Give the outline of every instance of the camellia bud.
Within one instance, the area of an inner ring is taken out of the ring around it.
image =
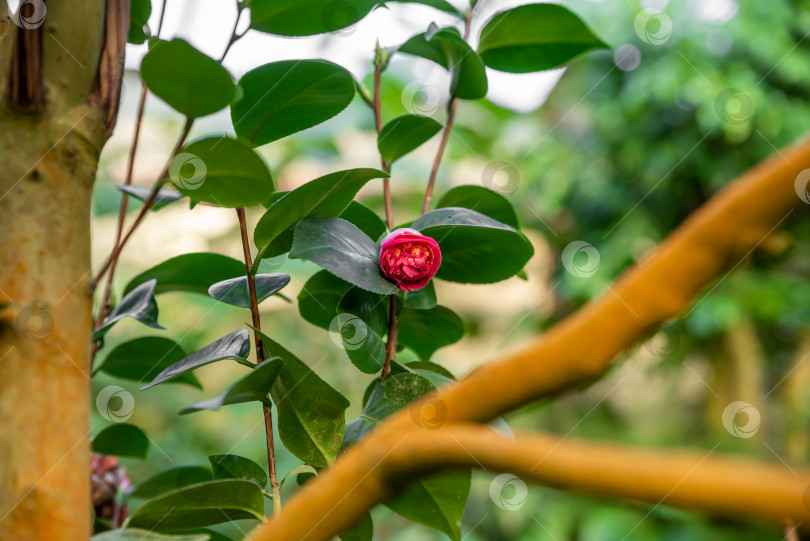
[[[441,263],[441,252],[439,246],[435,240],[420,233],[414,229],[402,228],[392,232],[382,240],[380,251],[380,266],[384,275],[395,282],[403,291],[412,291],[424,287],[436,273]]]
[[[97,517],[109,520],[116,527],[121,524],[127,515],[127,506],[116,503],[118,494],[130,488],[131,484],[124,468],[119,465],[116,457],[107,455],[93,453],[91,459],[91,473],[92,503]]]

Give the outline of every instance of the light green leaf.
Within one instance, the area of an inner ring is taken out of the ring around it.
[[[157,283],[154,289],[154,294],[176,291],[192,292],[207,295],[208,289],[212,284],[231,278],[245,274],[245,263],[223,255],[212,253],[189,253],[172,258],[163,262],[133,278],[125,288],[125,294],[131,291],[140,284],[152,279],[156,279]]]
[[[378,148],[382,157],[389,165],[401,157],[422,145],[442,129],[442,124],[429,117],[414,115],[402,115],[390,121],[383,127],[378,136]]]

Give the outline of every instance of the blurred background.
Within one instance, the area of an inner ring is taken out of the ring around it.
[[[468,332],[463,341],[439,351],[433,358],[459,378],[554,324],[608,289],[609,283],[660,243],[683,219],[751,165],[804,135],[810,122],[810,13],[807,2],[737,0],[565,1],[613,50],[587,54],[565,69],[525,76],[491,72],[489,100],[461,103],[438,179],[437,195],[461,184],[483,185],[511,199],[537,252],[526,269],[526,276],[483,287],[437,282],[439,301],[462,315]],[[587,389],[529,406],[505,418],[513,429],[539,431],[635,446],[682,447],[758,456],[789,468],[809,460],[810,352],[809,219],[792,215],[784,230],[772,237],[692,303],[687,312],[626,354],[607,375]],[[465,540],[778,540],[785,536],[781,528],[715,518],[696,513],[529,486],[521,481],[476,471],[462,530]],[[147,431],[153,442],[148,461],[123,460],[134,482],[169,466],[206,463],[208,454],[237,453],[266,464],[264,433],[257,403],[179,417],[182,406],[216,395],[242,372],[236,364],[218,363],[196,371],[206,390],[169,384],[140,392],[137,385],[100,374],[94,381],[94,394],[109,384],[127,388],[136,399],[130,420]],[[325,58],[343,65],[368,85],[374,45],[396,46],[434,22],[451,25],[452,17],[426,6],[395,5],[375,12],[355,26],[326,36],[292,40],[252,32],[234,46],[224,64],[235,77],[262,63],[285,58]],[[284,191],[336,169],[379,166],[372,112],[359,98],[344,113],[322,125],[259,149]],[[231,210],[179,203],[150,216],[124,252],[116,279],[119,289],[140,272],[171,257],[188,252],[211,251],[241,258],[236,216]],[[359,414],[362,394],[371,378],[355,369],[334,337],[300,319],[295,305],[275,296],[262,304],[263,327],[352,401],[347,421]],[[121,112],[115,134],[104,150],[94,200],[94,265],[102,263],[112,244],[120,196],[114,185],[124,182],[141,84],[134,70],[125,77]],[[382,121],[409,112],[445,119],[447,74],[426,60],[399,55],[383,75]],[[198,295],[170,292],[157,298],[166,332],[190,352],[248,322],[248,312]],[[220,56],[237,10],[231,4],[214,0],[171,0],[161,38],[183,37],[211,56]],[[163,167],[180,130],[181,118],[150,94],[135,168],[134,183],[149,187]],[[396,222],[416,218],[439,137],[397,163],[392,181]],[[373,512],[376,540],[430,540],[447,538],[380,507]],[[265,265],[293,275],[285,293],[294,298],[316,266],[282,257]],[[481,0],[474,13],[472,36],[494,12],[525,2]],[[201,119],[191,136],[232,131],[227,111]],[[130,319],[111,331],[100,360],[118,343],[145,333]],[[382,212],[380,186],[372,182],[360,194],[360,201]],[[136,70],[146,46],[128,46],[127,66]],[[250,523],[216,528],[234,539],[242,538]],[[281,476],[299,462],[284,451],[277,460]],[[94,433],[111,423],[94,411]],[[298,486],[290,481],[282,491],[288,499]],[[262,211],[255,208],[248,218],[255,224]],[[799,196],[810,202],[804,185]]]

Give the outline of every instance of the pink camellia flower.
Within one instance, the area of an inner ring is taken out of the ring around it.
[[[420,233],[414,229],[402,228],[392,232],[383,239],[380,250],[380,261],[381,269],[384,275],[395,282],[403,291],[411,291],[424,287],[436,273],[441,263],[441,254],[439,246],[435,240]]]

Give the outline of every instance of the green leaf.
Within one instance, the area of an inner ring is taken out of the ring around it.
[[[151,0],[131,0],[130,5],[130,21],[127,42],[134,44],[142,44],[147,40],[148,32],[147,23],[152,11]]]
[[[317,476],[317,470],[312,466],[304,464],[295,467],[288,472],[281,481],[279,487],[283,487],[285,481],[289,478],[304,474],[308,475]]]
[[[503,196],[485,187],[472,185],[466,185],[453,188],[444,194],[437,204],[437,208],[452,207],[461,207],[473,210],[516,229],[519,227],[517,215],[513,205]]]
[[[127,528],[104,532],[93,536],[90,541],[209,541],[211,537],[205,533],[200,533],[177,535],[166,535],[143,529],[137,528]]]
[[[190,253],[178,256],[165,261],[133,278],[125,288],[125,294],[131,291],[140,284],[152,279],[158,280],[154,293],[159,294],[174,291],[192,292],[207,295],[209,287],[214,283],[245,274],[245,263],[223,255],[212,253]]]
[[[243,94],[231,105],[231,117],[237,136],[260,146],[315,126],[335,116],[348,106],[355,96],[354,79],[350,73],[338,65],[322,60],[290,60],[265,64],[248,72],[238,81]],[[256,2],[252,2],[251,11],[256,10]]]
[[[413,222],[410,227],[418,230],[423,234],[434,238],[438,243],[442,253],[442,263],[435,276],[450,281],[468,283],[490,283],[504,280],[518,273],[534,253],[533,247],[525,236],[513,228],[472,210],[454,207],[449,207],[430,211]]]
[[[373,526],[372,519],[369,513],[365,512],[361,518],[353,525],[348,529],[338,534],[340,541],[372,541],[373,537]]]
[[[349,205],[338,217],[355,225],[362,231],[374,240],[379,240],[385,233],[387,229],[385,223],[374,211],[362,204],[356,201],[352,201]]]
[[[375,242],[353,224],[337,218],[308,218],[300,221],[295,230],[295,236],[290,258],[304,259],[314,262],[335,275],[355,285],[371,292],[383,294],[393,294],[400,290],[397,286],[382,275],[379,264],[379,248]]]
[[[250,350],[250,341],[248,331],[240,328],[217,340],[177,362],[162,371],[149,383],[141,387],[141,391],[185,373],[211,363],[227,359],[235,360],[241,364],[247,364],[252,367],[253,365],[246,360]]]
[[[579,17],[561,5],[544,3],[523,5],[496,14],[482,29],[478,50],[481,57],[487,66],[497,70],[514,73],[525,73],[546,70],[560,66],[587,51],[594,49],[609,48],[605,43],[595,36]]]
[[[228,72],[215,60],[202,53],[180,38],[169,41],[160,41],[151,47],[143,59],[140,72],[144,82],[151,91],[177,111],[190,118],[202,117],[216,112],[226,107],[233,99],[236,93],[236,88]]]
[[[298,296],[298,306],[299,312],[303,319],[314,325],[329,331],[332,322],[337,315],[337,307],[340,300],[343,296],[352,286],[347,282],[326,271],[322,270],[314,274],[304,285]]]
[[[399,52],[416,55],[430,60],[449,70],[452,75],[450,92],[451,96],[463,99],[479,99],[486,95],[488,87],[484,63],[477,53],[471,49],[459,33],[457,29],[450,27],[440,29],[432,24],[427,32],[415,36],[399,47]]]
[[[250,4],[251,20],[251,28],[267,33],[285,36],[306,36],[338,31],[354,24],[366,16],[377,4],[379,0],[352,0],[351,2],[330,0],[252,0]]]
[[[204,201],[218,206],[232,208],[256,205],[264,202],[273,194],[275,187],[272,175],[264,162],[253,149],[240,141],[226,136],[215,136],[198,140],[186,145],[181,153],[174,157],[169,168],[169,177],[178,190],[191,198],[192,202]]]
[[[208,291],[210,296],[226,304],[247,308],[251,306],[247,276],[243,276],[219,282],[211,286]],[[290,280],[290,275],[282,273],[255,274],[255,284],[258,304],[286,286]]]
[[[247,480],[256,483],[261,487],[265,487],[268,481],[268,477],[263,468],[255,462],[245,457],[231,454],[226,454],[222,455],[212,455],[208,457],[212,467],[213,473],[215,478],[220,479],[234,478]]]
[[[442,366],[429,361],[414,361],[401,365],[408,369],[426,376],[432,379],[424,373],[428,372],[432,372],[446,378],[441,383],[442,385],[448,381],[452,381],[456,379],[454,375],[448,370]],[[433,380],[435,385],[436,381]]]
[[[267,406],[272,406],[268,397],[270,389],[282,368],[282,361],[276,357],[264,361],[248,374],[236,381],[218,396],[189,406],[181,410],[179,414],[186,414],[204,410],[218,410],[223,406],[256,401],[261,402]]]
[[[127,493],[127,498],[131,498],[150,499],[179,488],[212,480],[213,476],[210,469],[202,466],[181,466],[164,470],[155,474],[134,486]]]
[[[426,5],[457,16],[462,16],[462,14],[450,3],[444,0],[389,0],[385,3],[413,3]]]
[[[122,319],[130,317],[150,327],[158,329],[165,329],[158,322],[158,308],[154,296],[156,280],[152,279],[144,282],[127,292],[109,314],[103,324],[94,331],[93,338],[97,340],[105,335],[113,325]]]
[[[375,169],[353,169],[332,173],[313,180],[289,192],[272,204],[258,222],[254,232],[254,241],[260,252],[266,252],[271,242],[288,230],[292,232],[293,226],[305,217],[337,217],[346,210],[359,190],[369,181],[376,178],[388,178],[388,174]],[[279,255],[288,251],[292,243],[292,234],[290,234],[288,245],[280,251],[275,250],[265,256]]]
[[[469,468],[464,470],[445,472],[424,477],[408,486],[398,497],[385,504],[392,510],[410,520],[424,524],[443,532],[456,541],[461,541],[461,520],[469,494],[471,483],[471,472]]]
[[[386,297],[366,291],[357,287],[352,287],[340,300],[338,306],[338,317],[333,320],[330,331],[339,334],[343,347],[353,364],[363,372],[372,374],[380,371],[385,361],[385,343],[381,338],[387,331],[388,315]]]
[[[392,164],[398,159],[422,145],[442,129],[442,124],[429,117],[408,114],[400,116],[390,121],[383,127],[378,136],[378,148],[382,157],[388,164]]]
[[[404,308],[407,308],[419,310],[425,310],[433,308],[437,305],[437,300],[433,281],[429,281],[425,287],[409,292],[404,292]]]
[[[403,310],[399,318],[399,332],[397,341],[415,351],[421,359],[429,359],[436,350],[459,341],[464,336],[464,326],[462,320],[451,310],[443,306],[437,306],[427,310]]]
[[[181,346],[171,339],[155,336],[147,336],[128,341],[118,345],[107,355],[102,363],[96,370],[119,378],[142,382],[146,381],[152,375],[163,370],[187,356]],[[184,383],[202,389],[201,385],[194,374],[186,373],[170,381],[174,383]]]
[[[182,198],[183,194],[173,190],[159,189],[150,206],[150,210],[157,211]],[[116,188],[126,193],[135,198],[145,202],[150,197],[153,190],[145,187],[129,185],[116,185]]]
[[[147,455],[149,447],[149,439],[145,433],[139,428],[130,424],[115,424],[104,429],[95,436],[92,440],[92,450],[97,453],[122,457],[129,457],[145,459]]]
[[[127,521],[126,525],[154,530],[169,532],[183,531],[241,519],[249,519],[264,520],[264,501],[261,489],[256,483],[239,479],[224,479],[210,481],[182,488],[163,495],[145,503],[134,511]]]
[[[265,334],[260,333],[266,357],[277,356],[283,359],[283,368],[271,391],[271,395],[278,412],[278,428],[280,437],[284,445],[291,453],[304,462],[316,467],[325,467],[335,459],[342,443],[345,427],[345,411],[350,404],[344,397],[319,377],[304,363]]]

